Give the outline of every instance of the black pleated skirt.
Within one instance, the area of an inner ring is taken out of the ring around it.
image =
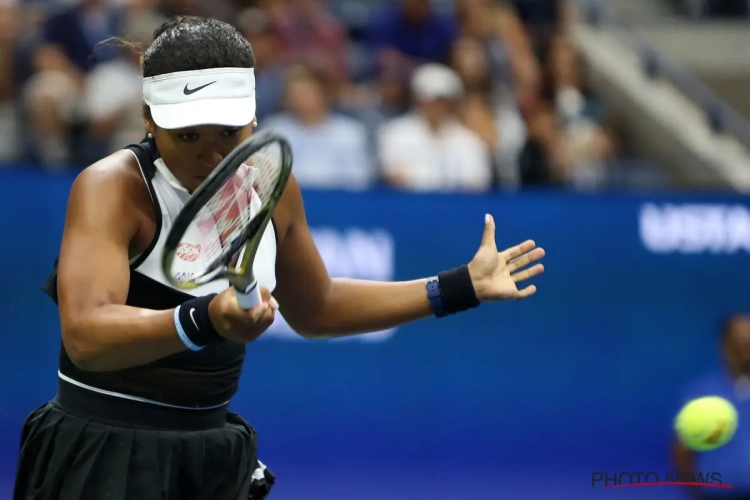
[[[276,478],[256,457],[256,431],[242,418],[224,408],[208,410],[181,410],[97,394],[61,381],[61,390],[54,400],[36,409],[26,420],[22,430],[21,447],[13,500],[263,500],[268,494]]]

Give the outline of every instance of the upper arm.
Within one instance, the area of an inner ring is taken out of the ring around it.
[[[104,305],[125,303],[129,285],[129,247],[139,228],[137,210],[133,197],[133,181],[123,169],[110,169],[113,156],[83,171],[73,184],[69,197],[58,268],[58,294],[60,315],[64,338],[66,331],[75,330],[77,322],[92,310]]]
[[[283,196],[281,204],[288,215],[289,223],[277,250],[277,262],[276,266],[277,284],[274,295],[280,305],[280,310],[288,324],[295,330],[302,333],[312,328],[311,322],[322,308],[331,288],[330,276],[313,240],[306,218],[301,192],[295,178],[292,176]]]

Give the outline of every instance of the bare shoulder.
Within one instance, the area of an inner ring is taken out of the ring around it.
[[[148,192],[135,156],[128,150],[120,150],[100,160],[83,170],[77,177],[73,185],[71,196],[83,194],[92,190],[92,194],[136,194],[141,191]],[[101,193],[101,189],[108,189],[105,193]]]
[[[130,151],[120,150],[85,168],[77,177],[73,184],[69,197],[66,226],[74,226],[83,222],[90,227],[115,225],[118,232],[129,241],[150,240],[148,234],[155,221],[153,204],[146,184],[143,178],[136,158]],[[136,247],[143,246],[137,243]]]

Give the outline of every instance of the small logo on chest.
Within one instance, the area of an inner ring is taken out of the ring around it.
[[[177,257],[184,261],[189,262],[194,262],[199,258],[201,250],[201,246],[185,243],[179,243],[176,253]]]

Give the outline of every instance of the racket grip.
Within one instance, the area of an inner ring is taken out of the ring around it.
[[[262,303],[262,299],[260,290],[257,281],[253,283],[243,292],[235,288],[237,302],[240,307],[246,310],[254,308]]]

